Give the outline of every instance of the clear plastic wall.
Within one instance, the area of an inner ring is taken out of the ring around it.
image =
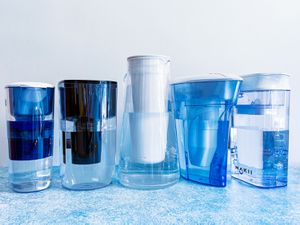
[[[178,82],[172,83],[172,92],[174,107],[174,111],[176,122],[176,128],[178,139],[178,144],[180,163],[180,171],[183,178],[205,184],[222,187],[226,186],[228,141],[231,114],[233,106],[236,102],[237,97],[241,80],[224,77],[214,76],[212,75],[207,78],[188,79]]]
[[[120,159],[118,171],[118,175],[120,183],[128,187],[146,189],[159,188],[171,185],[177,182],[179,177],[176,140],[175,125],[168,98],[169,94],[170,61],[167,57],[161,56],[136,56],[128,58],[128,72],[126,76],[126,94],[125,107],[123,116],[122,133],[120,148]]]
[[[241,92],[239,96],[237,105],[234,110],[232,135],[231,148],[233,177],[237,178],[248,183],[261,187],[278,187],[287,185],[288,160],[289,140],[289,111],[290,93],[288,81],[289,77],[283,74],[253,74],[245,77]]]
[[[7,131],[9,154],[9,168],[10,180],[13,190],[20,192],[28,192],[41,190],[46,188],[50,185],[53,149],[53,137],[54,123],[53,119],[54,113],[54,87],[48,84],[40,83],[14,83],[6,86]]]
[[[69,189],[93,189],[102,187],[108,185],[111,181],[115,163],[116,139],[116,121],[117,99],[117,83],[113,81],[70,80],[66,80],[59,83],[60,99],[61,119],[60,123],[61,135],[60,143],[62,155],[61,169],[62,185]]]

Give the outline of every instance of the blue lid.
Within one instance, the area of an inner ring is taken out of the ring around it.
[[[28,82],[18,82],[16,83],[12,83],[5,86],[8,91],[8,99],[10,108],[9,108],[11,116],[20,117],[28,116],[32,117],[34,115],[44,116],[49,115],[53,113],[54,99],[54,86],[46,83]]]
[[[224,104],[236,102],[239,89],[242,80],[240,77],[232,76],[228,76],[220,74],[212,74],[208,76],[197,76],[185,78],[181,78],[176,80],[172,82],[172,88],[174,96],[174,100],[177,102],[180,101],[185,101],[186,104]]]

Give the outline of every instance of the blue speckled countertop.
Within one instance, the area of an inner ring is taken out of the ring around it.
[[[44,191],[26,194],[14,193],[9,188],[7,180],[7,168],[0,169],[0,224],[74,224],[178,224],[295,224],[300,225],[300,169],[289,169],[289,187],[273,189],[260,189],[248,186],[235,180],[230,180],[226,188],[218,188],[201,185],[183,180],[177,184],[166,189],[151,191],[141,191],[123,188],[116,182],[106,188],[90,191],[70,191],[61,188],[58,173],[57,166],[54,170],[52,186]]]

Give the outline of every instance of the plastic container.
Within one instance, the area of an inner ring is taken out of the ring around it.
[[[13,190],[17,192],[30,192],[43,190],[50,186],[51,179],[51,175],[53,148],[53,129],[54,124],[53,120],[54,98],[54,87],[50,84],[30,82],[11,83],[5,87],[6,91],[7,127],[7,131],[9,155],[9,178]]]
[[[222,187],[226,186],[228,140],[230,124],[230,118],[233,106],[236,102],[240,84],[241,84],[241,79],[237,77],[231,77],[218,74],[212,74],[206,77],[195,77],[177,80],[171,85],[173,102],[175,111],[176,126],[180,163],[180,169],[181,175],[186,179],[209,185]]]
[[[74,190],[86,190],[100,188],[105,186],[111,183],[112,176],[115,164],[116,138],[116,121],[117,99],[117,83],[113,81],[72,80],[67,80],[59,82],[61,120],[60,122],[61,134],[61,139],[60,144],[62,151],[61,174],[63,187]]]
[[[290,93],[289,76],[284,74],[252,74],[243,76],[244,80],[238,100],[237,105],[234,110],[231,148],[233,177],[253,185],[266,188],[285,186],[287,185],[288,165],[289,133],[289,111]]]
[[[170,61],[168,57],[162,56],[146,55],[144,56],[134,56],[128,58],[128,73],[126,77],[126,93],[125,108],[123,117],[122,134],[120,148],[120,160],[118,170],[118,177],[121,184],[127,187],[142,189],[154,189],[161,188],[172,185],[178,181],[179,175],[177,155],[175,127],[174,120],[168,103],[170,66]]]

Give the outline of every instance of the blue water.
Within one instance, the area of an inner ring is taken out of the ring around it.
[[[200,119],[194,120],[177,120],[177,130],[180,129],[184,131],[182,134],[178,132],[178,141],[179,149],[184,151],[184,159],[185,165],[181,165],[181,173],[184,178],[208,185],[224,187],[226,185],[227,163],[228,138],[229,121],[216,120],[206,121]]]
[[[255,168],[248,165],[241,164],[237,163],[234,166],[234,172],[233,176],[251,184],[261,187],[274,187],[285,186],[287,185],[288,171],[288,159],[289,137],[289,130],[275,131],[257,131],[257,132],[261,133],[263,140],[263,152],[261,156],[261,159],[263,163],[263,168]],[[239,156],[242,153],[238,153]],[[247,154],[253,154],[252,152]],[[255,149],[252,150],[255,151]]]
[[[227,168],[228,145],[228,139],[229,121],[218,121],[218,126],[217,146],[210,168],[210,173],[209,180],[211,185],[218,186],[226,186]]]
[[[50,185],[51,177],[52,158],[53,150],[53,120],[44,121],[21,120],[23,121],[7,121],[9,154],[10,161],[9,166],[9,176],[11,185],[13,190],[19,192],[29,192],[42,190],[46,188]]]
[[[30,121],[23,120],[25,121],[8,121],[7,124],[8,135],[9,151],[9,158],[12,160],[33,160],[40,159],[52,156],[53,152],[53,120],[45,121],[36,121],[28,120]]]
[[[287,130],[283,130],[285,131],[264,131],[263,134],[263,167],[265,170],[272,169],[287,169],[288,159],[289,135],[289,131]]]

